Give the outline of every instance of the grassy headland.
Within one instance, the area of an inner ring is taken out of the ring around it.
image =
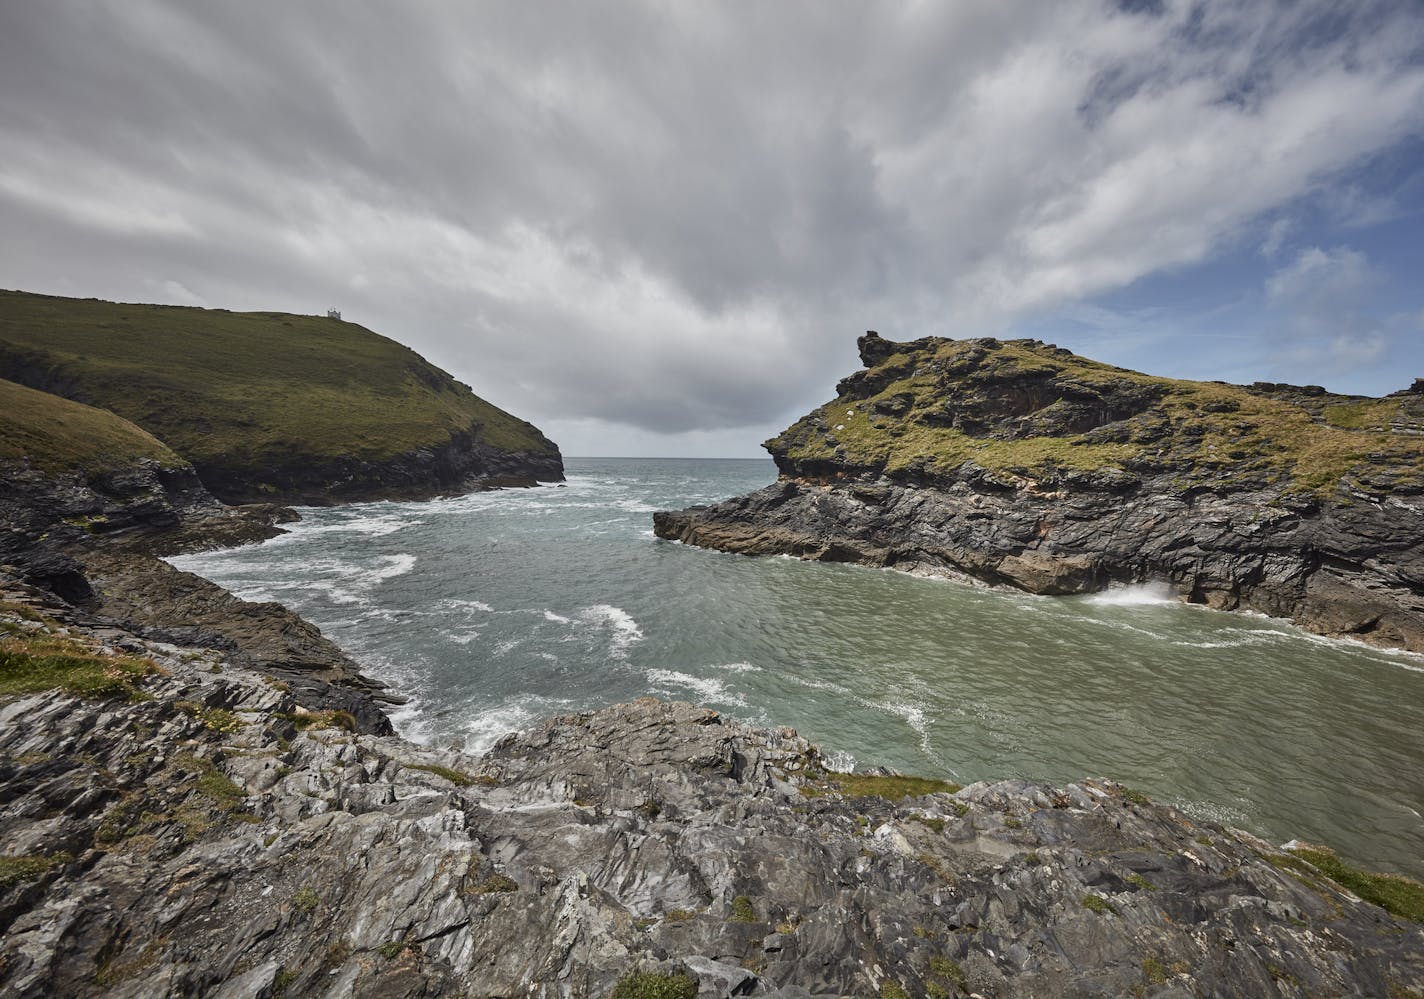
[[[463,433],[493,451],[557,455],[557,448],[534,427],[488,403],[408,348],[358,325],[324,317],[116,303],[0,291],[0,376],[110,410],[145,429],[196,466],[207,484],[221,495],[225,482],[246,481],[254,494],[283,493],[284,477],[337,460],[378,464],[425,449],[437,449]]]
[[[137,459],[150,458],[165,468],[185,466],[184,460],[146,431],[112,413],[0,379],[0,460],[28,459],[31,465],[49,474],[74,474],[87,478],[129,466]]]
[[[908,343],[872,342],[868,369],[842,381],[837,399],[808,414],[766,445],[784,467],[823,473],[830,469],[945,478],[970,462],[993,472],[1050,480],[1063,472],[1178,473],[1183,487],[1235,476],[1273,484],[1286,491],[1330,493],[1348,476],[1357,488],[1424,483],[1424,436],[1398,432],[1402,425],[1414,431],[1424,414],[1424,396],[1407,395],[1377,399],[1333,395],[1321,389],[1263,385],[1249,387],[1157,377],[1093,361],[1039,341],[953,340],[931,338]]]

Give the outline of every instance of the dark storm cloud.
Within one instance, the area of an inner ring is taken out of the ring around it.
[[[1170,4],[718,4],[220,3],[54,0],[0,10],[0,284],[66,293],[314,312],[336,303],[348,316],[412,344],[498,402],[532,418],[669,431],[765,426],[820,400],[853,360],[853,336],[871,325],[896,335],[994,333],[1017,320],[1204,256],[1243,225],[1421,128],[1420,20],[1400,4]]]

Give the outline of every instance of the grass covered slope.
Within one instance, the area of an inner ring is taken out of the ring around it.
[[[408,348],[357,325],[323,317],[113,303],[0,291],[0,376],[113,411],[153,434],[196,466],[210,490],[228,500],[353,498],[427,486],[458,486],[459,480],[482,475],[519,475],[547,479],[561,477],[557,447],[531,425],[491,405]],[[528,456],[537,469],[527,470],[509,456]]]
[[[151,459],[166,468],[181,468],[186,462],[152,435],[112,413],[0,379],[0,461],[28,460],[31,466],[50,475],[75,474],[85,479],[132,466],[136,459]]]
[[[1351,487],[1375,494],[1424,485],[1424,396],[1414,389],[1381,399],[1332,395],[1319,388],[1258,383],[1250,387],[1156,377],[1086,359],[1039,341],[955,340],[932,338],[896,344],[870,333],[860,341],[866,369],[840,382],[837,399],[806,416],[766,444],[784,473],[814,477],[848,473],[945,480],[970,463],[997,474],[1051,481],[1069,473],[1130,477],[1173,472],[1180,487],[1227,487],[1233,479],[1274,486],[1288,492],[1332,493],[1346,479]]]

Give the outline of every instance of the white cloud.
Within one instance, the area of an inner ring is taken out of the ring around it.
[[[755,428],[821,400],[853,360],[853,336],[872,326],[891,336],[984,334],[1206,257],[1276,213],[1260,251],[1274,260],[1293,230],[1285,209],[1311,194],[1364,205],[1339,179],[1367,158],[1424,128],[1424,18],[1406,4],[1166,0],[1156,13],[1128,14],[1097,0],[1008,0],[990,5],[886,3],[829,9],[817,2],[747,5],[630,3],[365,5],[148,1],[108,6],[53,0],[0,13],[0,258],[0,285],[122,297],[151,297],[153,275],[215,306],[323,311],[330,304],[427,354],[495,400],[538,422],[656,430]],[[1293,283],[1363,281],[1369,268],[1339,248],[1305,251],[1271,279],[1276,309],[1292,314]]]
[[[1266,296],[1271,302],[1297,308],[1306,308],[1333,303],[1354,304],[1362,294],[1381,283],[1383,279],[1363,252],[1342,246],[1328,250],[1312,247],[1303,250],[1292,263],[1274,272],[1266,283]]]

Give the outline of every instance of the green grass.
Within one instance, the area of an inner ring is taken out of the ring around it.
[[[292,903],[295,909],[303,915],[309,914],[315,910],[320,903],[320,896],[310,886],[302,886],[293,894]]]
[[[1424,884],[1398,875],[1370,873],[1346,864],[1332,851],[1323,847],[1303,846],[1290,851],[1294,857],[1309,864],[1316,870],[1364,900],[1379,906],[1394,915],[1416,922],[1424,922]]]
[[[749,896],[739,895],[733,899],[731,906],[731,912],[727,922],[750,923],[759,922]]]
[[[1142,960],[1143,976],[1149,984],[1157,985],[1165,984],[1168,979],[1168,970],[1161,960],[1153,956],[1148,956]]]
[[[476,437],[497,450],[552,453],[556,448],[531,425],[491,405],[408,348],[358,325],[324,317],[115,303],[0,291],[0,376],[100,405],[139,425],[195,465],[209,486],[264,474],[270,491],[280,493],[284,476],[297,476],[323,461],[350,457],[373,462],[444,443],[452,433],[475,429]]]
[[[37,468],[52,475],[73,474],[88,478],[134,465],[137,459],[148,458],[167,468],[180,467],[186,462],[152,435],[112,413],[0,379],[0,460],[27,458]]]
[[[518,891],[518,884],[513,879],[501,874],[492,874],[473,890],[471,894],[495,894],[512,893]]]
[[[666,975],[642,972],[637,972],[625,976],[618,981],[609,995],[609,999],[695,999],[698,993],[698,980],[686,975]]]
[[[160,668],[147,660],[102,652],[67,636],[38,632],[0,635],[0,697],[28,694],[57,689],[77,696],[98,699],[117,697],[139,700],[146,698],[138,683],[143,677],[160,674]]]
[[[960,964],[952,959],[940,956],[930,957],[929,968],[932,973],[952,983],[959,989],[968,992],[967,977]]]
[[[834,793],[839,793],[847,797],[879,797],[893,801],[936,793],[953,793],[960,790],[960,785],[936,779],[905,776],[888,776],[857,774],[830,774],[802,785],[800,791],[805,796],[816,797]]]
[[[1209,481],[1219,473],[1248,473],[1279,483],[1283,491],[1329,493],[1349,474],[1391,466],[1412,481],[1424,481],[1424,439],[1388,432],[1390,419],[1402,411],[1399,400],[1360,400],[1329,396],[1320,419],[1289,400],[1262,396],[1236,386],[1155,377],[1055,351],[1031,340],[1006,341],[987,348],[974,342],[932,339],[904,347],[869,370],[871,390],[854,389],[807,415],[765,445],[775,455],[810,474],[832,469],[890,475],[948,476],[970,461],[995,473],[1043,479],[1065,472],[1116,470],[1128,475],[1134,466],[1160,461],[1159,451],[1190,475],[1188,485]],[[972,433],[932,422],[945,406],[1001,391],[1018,391],[1016,417],[1049,419],[1067,405],[1063,398],[1084,395],[1108,399],[1129,389],[1141,400],[1139,411],[1116,421],[1110,441],[1099,434],[1021,432],[1009,440],[1008,419],[986,410],[983,428]],[[877,412],[876,405],[889,406],[898,396],[904,400],[898,413]],[[1004,389],[1016,379],[1025,380],[1017,389]]]
[[[1117,910],[1110,902],[1096,895],[1084,895],[1081,900],[1081,905],[1085,908],[1091,911],[1102,914],[1116,914]]]
[[[53,868],[61,865],[72,859],[68,853],[56,853],[19,856],[0,856],[0,891],[22,882],[33,879]]]

